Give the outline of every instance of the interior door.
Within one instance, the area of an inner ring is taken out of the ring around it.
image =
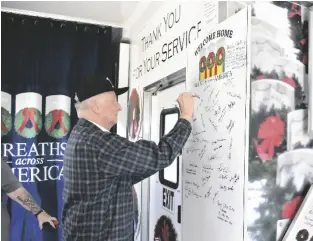
[[[150,177],[150,201],[149,236],[149,240],[154,241],[181,240],[181,203],[182,199],[181,180],[182,169],[181,167],[182,157],[180,154],[170,166]],[[160,137],[166,134],[172,129],[179,118],[179,114],[180,112],[176,100],[179,94],[185,90],[185,83],[182,82],[166,89],[157,92],[152,96],[151,131],[151,139],[157,143],[159,142]],[[176,239],[172,239],[173,235],[177,237]]]

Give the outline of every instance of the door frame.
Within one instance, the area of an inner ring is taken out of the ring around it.
[[[151,84],[144,87],[143,90],[143,118],[142,127],[143,139],[147,140],[151,140],[151,129],[152,107],[152,96],[157,94],[157,92],[161,91],[181,83],[186,82],[186,67],[185,67],[177,71],[176,71],[168,76],[157,81]],[[150,177],[142,181],[141,190],[141,241],[145,241],[149,240],[149,230],[150,224],[149,220],[150,212]]]
[[[161,184],[169,187],[175,190],[179,187],[179,181],[181,177],[180,176],[179,172],[180,168],[179,161],[179,156],[176,157],[177,161],[176,165],[177,173],[177,182],[175,183],[165,179],[164,176],[164,169],[160,171],[159,172],[159,180]],[[159,133],[160,131],[159,138],[160,139],[164,136],[165,128],[165,116],[169,114],[173,114],[177,113],[178,115],[178,120],[180,117],[180,112],[178,107],[173,107],[171,108],[163,109],[160,114],[160,128]],[[182,154],[181,152],[180,155]]]

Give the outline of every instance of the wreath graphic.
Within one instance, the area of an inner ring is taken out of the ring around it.
[[[70,120],[70,116],[65,111],[58,109],[51,111],[46,115],[45,120],[45,129],[49,136],[56,138],[56,139],[61,138],[65,136],[69,133],[71,126]]]
[[[11,115],[5,108],[1,107],[1,136],[7,135],[10,132],[12,128],[12,119]]]
[[[177,234],[174,226],[170,218],[164,215],[162,215],[158,220],[155,227],[154,232],[154,240],[163,241],[177,241]]]
[[[32,138],[39,134],[41,130],[42,126],[42,119],[41,112],[35,108],[24,108],[17,113],[16,116],[14,126],[15,124],[15,129],[19,135],[24,137],[27,138]],[[31,123],[31,127],[29,127],[29,123]]]
[[[131,139],[134,140],[138,137],[140,131],[141,123],[141,117],[140,98],[138,93],[136,89],[134,88],[132,91],[129,102],[128,111],[128,134]]]

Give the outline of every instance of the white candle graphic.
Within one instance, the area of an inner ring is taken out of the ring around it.
[[[251,107],[253,111],[259,111],[262,106],[266,107],[266,110],[269,111],[272,107],[275,109],[280,109],[284,107],[288,110],[291,111],[295,109],[295,89],[290,85],[279,80],[267,79],[263,79],[252,82],[251,87]]]

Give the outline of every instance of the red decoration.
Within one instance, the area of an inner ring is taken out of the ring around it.
[[[169,233],[170,235],[169,231],[169,227],[165,222],[162,228],[162,240],[165,241],[169,241]]]
[[[296,88],[296,84],[294,80],[290,78],[285,77],[283,80],[284,82],[288,84],[294,88]]]
[[[7,132],[7,129],[4,122],[2,118],[1,119],[1,132]],[[1,115],[4,115],[3,110],[1,110]]]
[[[294,11],[296,12],[292,12],[288,14],[289,18],[291,18],[295,16],[296,15],[301,16],[301,12],[299,11]]]
[[[40,131],[38,126],[34,119],[36,115],[36,109],[32,108],[25,108],[22,113],[22,114],[24,117],[23,123],[21,125],[18,129],[19,134],[20,133],[23,132],[23,131],[27,124],[28,120],[30,120],[34,128],[37,133]]]
[[[283,205],[282,214],[282,218],[287,219],[293,218],[296,213],[297,209],[301,203],[303,199],[304,198],[300,196],[296,196],[293,200],[287,202]]]
[[[67,129],[66,129],[62,120],[63,116],[63,114],[62,110],[55,110],[52,112],[53,120],[53,121],[51,125],[47,131],[49,133],[51,133],[55,127],[55,126],[59,121],[60,127],[62,129],[63,133],[66,133],[67,131]]]
[[[299,42],[303,45],[305,45],[307,42],[307,40],[305,39],[303,39]]]
[[[255,143],[256,148],[259,158],[264,161],[267,161],[272,159],[274,155],[274,147],[278,147],[281,143],[283,138],[284,133],[285,123],[281,120],[279,116],[271,116],[267,118],[266,118],[264,122],[260,125],[258,132],[258,137],[259,139],[263,139],[263,141],[260,145],[256,140]]]
[[[292,3],[291,9],[294,10],[295,10],[299,9],[299,5],[295,3]]]
[[[302,59],[303,64],[306,65],[308,64],[308,56],[306,55],[304,55]]]

